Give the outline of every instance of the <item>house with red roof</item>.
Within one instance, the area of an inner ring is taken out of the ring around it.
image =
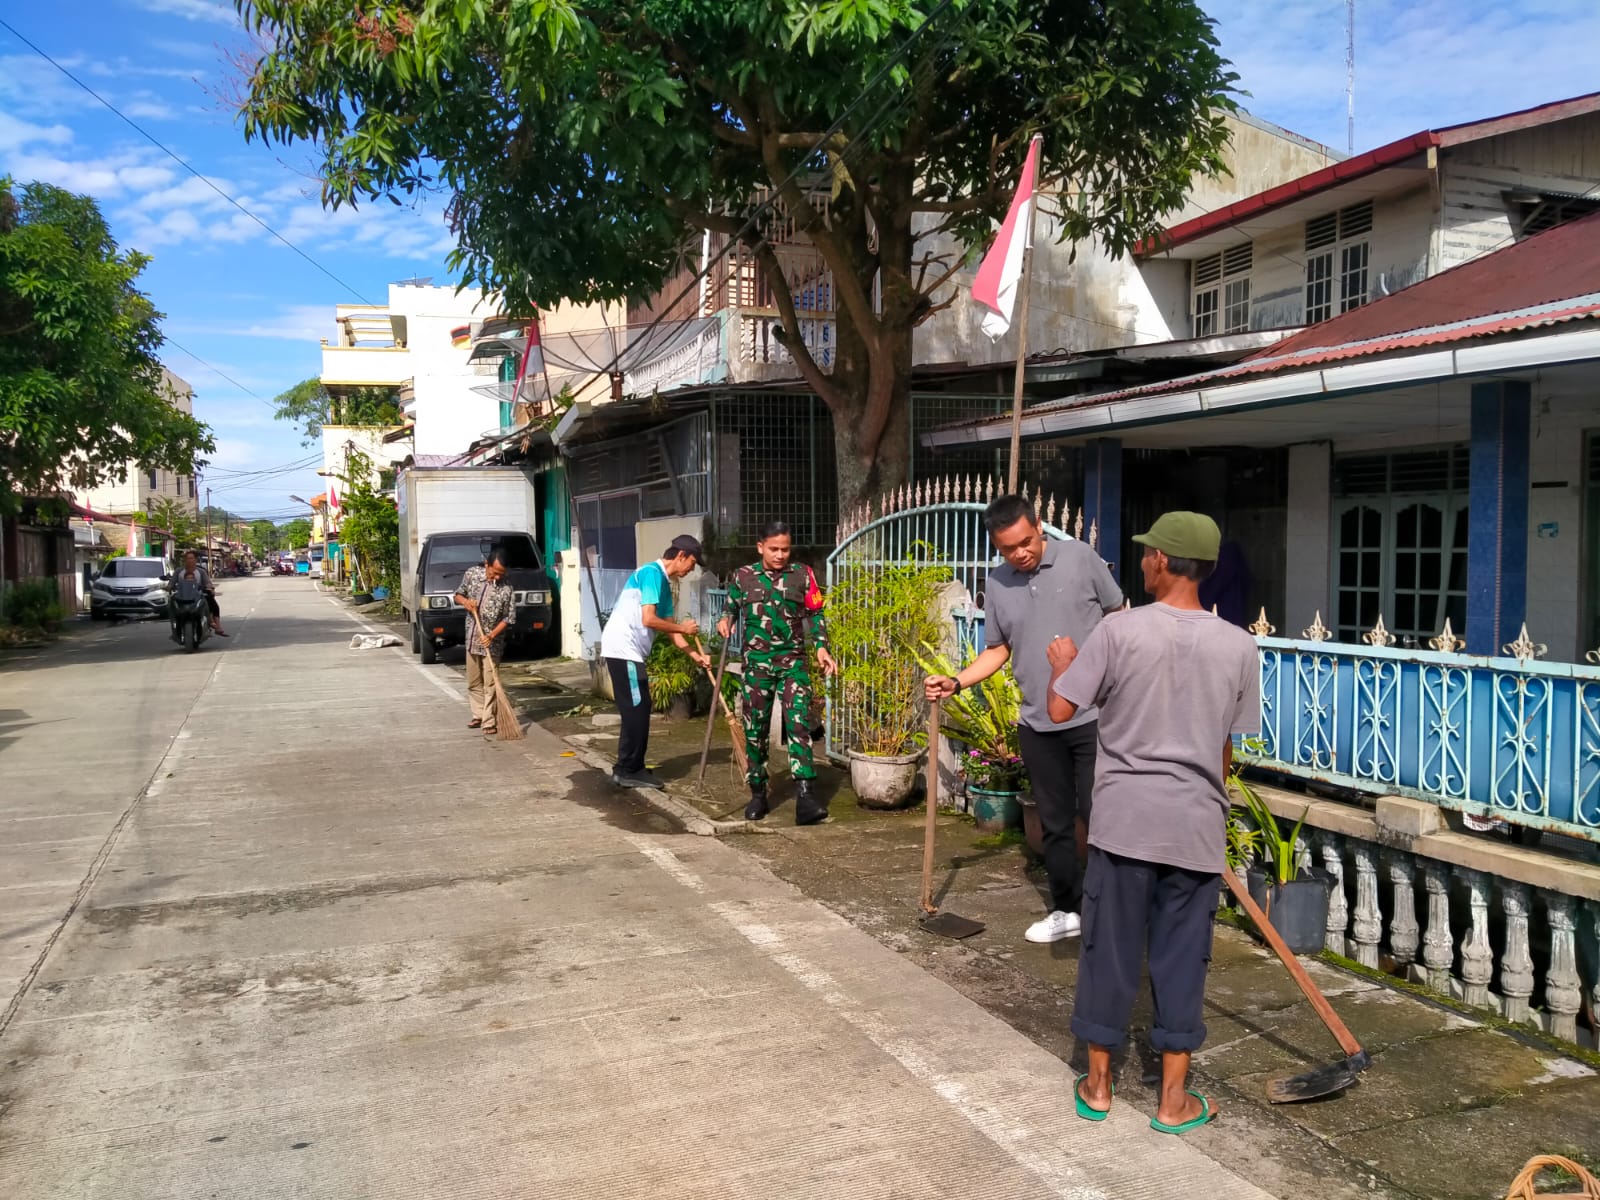
[[[1553,658],[1576,661],[1600,645],[1600,93],[1472,123],[1428,130],[1174,225],[1139,251],[1157,287],[1182,287],[1189,346],[1277,338],[1175,378],[1107,385],[1104,370],[1060,388],[1025,411],[1022,437],[1033,445],[1056,447],[1076,464],[1074,484],[1129,595],[1141,592],[1130,536],[1166,508],[1191,508],[1215,515],[1248,568],[1248,615],[1264,610],[1283,629],[1327,628],[1338,641],[1357,643],[1381,621],[1403,646],[1426,646],[1449,623],[1473,654],[1497,654],[1527,627]],[[1004,443],[1010,428],[1004,417],[946,426],[922,436],[929,449]],[[1164,347],[1142,344],[1113,353],[1153,361]]]

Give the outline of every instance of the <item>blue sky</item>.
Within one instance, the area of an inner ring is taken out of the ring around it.
[[[47,6],[0,5],[4,19],[349,287],[343,287],[278,242],[4,30],[0,28],[0,173],[55,183],[99,198],[119,241],[154,256],[142,283],[166,317],[168,365],[196,387],[196,411],[216,432],[219,446],[210,478],[214,502],[244,515],[296,516],[290,494],[312,495],[322,487],[309,470],[243,479],[237,474],[282,466],[309,456],[292,429],[271,420],[270,398],[319,369],[319,338],[331,335],[334,304],[364,299],[383,303],[388,282],[422,275],[448,282],[443,260],[450,244],[437,198],[408,209],[384,204],[332,214],[321,209],[310,154],[244,142],[229,103],[232,54],[248,45],[229,4],[205,0],[89,0],[69,23]],[[1514,4],[1467,0],[1357,0],[1356,149],[1363,150],[1415,131],[1504,112],[1600,88],[1592,50],[1600,44],[1600,7],[1591,0],[1522,0]],[[1339,0],[1204,0],[1255,114],[1341,150],[1345,147],[1345,2]]]

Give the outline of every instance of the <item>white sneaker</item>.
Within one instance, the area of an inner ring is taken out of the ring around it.
[[[1081,926],[1079,914],[1055,910],[1029,927],[1024,934],[1027,941],[1035,943],[1051,943],[1077,936],[1080,932]]]

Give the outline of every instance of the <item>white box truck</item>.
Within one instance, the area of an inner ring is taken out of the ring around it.
[[[440,649],[466,643],[467,612],[452,599],[465,569],[481,563],[493,549],[503,550],[507,560],[507,580],[516,595],[517,618],[507,637],[514,643],[531,643],[542,653],[559,653],[559,630],[555,614],[556,587],[536,547],[537,511],[533,480],[518,467],[408,468],[397,479],[400,555],[400,588],[403,613],[411,629],[412,649],[426,663],[436,663]]]

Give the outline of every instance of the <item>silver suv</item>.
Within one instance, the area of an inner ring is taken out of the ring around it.
[[[90,594],[91,617],[95,620],[118,617],[166,616],[168,603],[168,586],[165,579],[172,569],[161,557],[117,557],[107,562],[102,572],[93,578]]]

